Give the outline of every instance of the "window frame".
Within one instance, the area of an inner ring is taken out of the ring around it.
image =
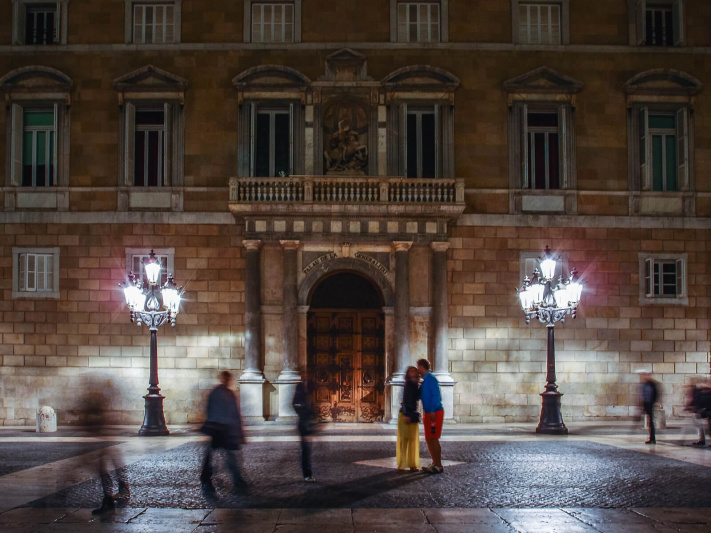
[[[693,110],[691,106],[685,103],[669,102],[660,102],[651,103],[637,102],[630,106],[628,113],[630,175],[632,180],[631,189],[637,191],[665,193],[677,193],[692,190],[693,178]],[[654,191],[652,139],[649,133],[649,116],[657,114],[671,114],[674,113],[676,118],[677,176],[677,189],[671,190],[664,188],[660,191]],[[646,126],[646,134],[639,129],[643,119]],[[645,149],[644,158],[641,150],[643,145]]]
[[[12,250],[13,261],[12,272],[12,299],[24,298],[39,299],[60,299],[59,281],[60,259],[60,247],[42,248],[35,248],[13,247]],[[52,257],[52,290],[36,291],[38,290],[20,290],[20,257],[25,254],[44,255]]]
[[[243,42],[264,45],[286,45],[301,42],[302,20],[302,0],[244,0],[244,14],[243,37]],[[253,7],[254,4],[293,4],[293,24],[292,41],[264,41],[254,42],[252,39],[252,27],[253,23],[252,19]]]
[[[517,45],[532,46],[558,46],[570,44],[570,0],[511,0],[512,28],[512,42]],[[520,38],[520,4],[560,5],[560,43],[551,44],[522,42]]]
[[[39,46],[43,47],[48,46],[67,45],[67,30],[68,8],[70,0],[12,0],[13,4],[13,13],[12,44],[15,46]],[[50,44],[26,44],[26,16],[28,6],[37,5],[48,5],[51,4],[56,4],[56,13],[54,25],[59,38],[54,42]]]
[[[148,45],[165,45],[181,43],[182,11],[182,0],[125,0],[125,44]],[[134,29],[134,8],[139,5],[173,5],[173,40],[169,42],[165,41],[159,42],[139,42],[135,40]]]
[[[141,269],[139,273],[134,270],[134,258],[148,258],[152,250],[159,260],[166,258],[166,265],[165,272],[161,269],[160,285],[162,286],[167,279],[167,274],[174,274],[175,252],[175,248],[125,248],[126,266],[126,272],[133,272],[134,275],[138,274],[141,280],[145,280],[145,270]],[[164,274],[166,277],[164,281]]]
[[[639,305],[688,305],[688,253],[673,254],[639,253]],[[681,293],[674,296],[655,295],[653,291],[647,291],[647,281],[648,277],[655,264],[669,263],[675,262],[677,266],[676,279],[677,287],[681,286]],[[681,267],[681,273],[678,272]]]
[[[532,101],[520,100],[513,103],[509,108],[510,117],[509,124],[509,144],[511,163],[511,177],[510,184],[513,189],[517,189],[533,191],[556,191],[575,190],[577,186],[575,152],[576,139],[575,130],[575,108],[570,102],[551,100]],[[558,122],[559,188],[555,189],[548,188],[538,189],[530,186],[529,161],[529,154],[528,147],[529,139],[528,116],[529,112],[546,112],[558,114]]]
[[[629,44],[632,46],[661,47],[668,46],[673,47],[684,46],[686,43],[685,0],[628,0],[629,36]],[[674,43],[666,45],[646,45],[646,14],[648,6],[666,6],[671,4],[672,12],[673,35]]]
[[[436,43],[444,43],[449,42],[449,0],[390,0],[390,41],[394,43],[401,43],[415,46]],[[399,19],[398,17],[400,4],[419,4],[417,3],[432,4],[439,4],[439,40],[435,41],[400,41],[399,36]]]

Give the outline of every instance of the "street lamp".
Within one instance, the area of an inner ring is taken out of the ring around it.
[[[130,313],[131,322],[136,322],[139,327],[144,323],[150,327],[150,374],[148,394],[144,396],[145,402],[145,408],[143,425],[139,431],[139,436],[157,436],[168,435],[169,431],[166,425],[163,409],[163,399],[158,386],[157,329],[169,320],[173,328],[180,309],[180,302],[183,288],[177,286],[172,274],[168,274],[166,283],[159,288],[161,264],[152,249],[147,261],[141,261],[145,271],[145,282],[140,275],[129,272],[127,282],[119,284],[123,289],[126,300]],[[159,293],[162,299],[164,309],[162,311],[158,297]]]
[[[545,390],[542,394],[542,406],[540,420],[536,432],[546,434],[567,434],[568,430],[563,422],[561,412],[561,393],[557,391],[555,360],[554,327],[556,322],[564,322],[567,315],[572,315],[575,319],[583,288],[582,284],[578,281],[575,269],[571,270],[569,278],[564,281],[562,275],[555,281],[555,273],[558,260],[546,245],[544,255],[540,261],[539,267],[534,270],[531,278],[525,277],[521,289],[517,289],[519,298],[527,323],[536,318],[548,328],[547,345],[547,370]]]

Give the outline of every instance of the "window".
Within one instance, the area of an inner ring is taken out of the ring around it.
[[[684,0],[628,0],[630,13],[630,44],[634,45],[655,46],[678,46],[684,43]]]
[[[659,191],[678,191],[687,189],[689,180],[688,170],[689,152],[688,142],[689,132],[688,109],[684,107],[677,109],[651,108],[643,106],[633,110],[637,114],[638,134],[638,164],[642,190]]]
[[[59,298],[59,248],[13,248],[13,298]]]
[[[571,121],[572,107],[567,104],[537,105],[520,102],[514,105],[514,128],[520,127],[519,136],[520,153],[516,156],[520,180],[517,188],[543,190],[569,189],[573,172],[572,157],[573,130]]]
[[[245,0],[244,4],[245,14],[244,41],[256,43],[293,43],[301,41],[301,0],[278,1],[268,0],[257,1],[253,0]]]
[[[67,43],[66,34],[67,25],[66,20],[69,0],[40,1],[36,0],[13,0],[13,14],[14,18],[13,31],[13,45],[50,45]]]
[[[555,4],[519,4],[519,42],[529,44],[561,44],[561,19],[560,6]]]
[[[164,178],[169,177],[164,173],[166,148],[165,141],[166,122],[165,124],[166,111],[162,108],[136,109],[135,113],[134,156],[134,186],[159,186],[165,184]]]
[[[543,253],[540,251],[520,252],[520,277],[521,283],[527,276],[530,280],[536,268],[540,271],[540,264]],[[564,252],[558,255],[559,259],[556,263],[556,267],[553,279],[557,281],[562,275],[564,281],[569,277],[568,258],[568,253]]]
[[[391,0],[391,42],[413,43],[448,42],[448,0],[433,1],[421,0],[412,0],[408,1],[398,0]]]
[[[133,0],[125,0],[126,8],[126,32],[125,39],[127,43],[142,44],[157,44],[176,43],[180,42],[182,0],[145,2]]]
[[[440,42],[440,7],[438,3],[424,3],[402,2],[398,4],[398,42]]]
[[[291,114],[289,108],[285,109],[266,109],[258,110],[256,114],[256,128],[254,152],[254,175],[260,177],[274,177],[291,174],[292,160],[291,147]]]
[[[145,271],[143,263],[148,260],[151,250],[148,248],[126,248],[126,270],[131,272],[140,277],[141,281],[145,281]],[[161,267],[159,284],[162,285],[167,281],[167,276],[174,273],[174,248],[166,248],[162,249],[155,249],[153,250],[157,258],[160,262]]]
[[[56,185],[55,179],[56,173],[57,152],[56,145],[57,140],[56,133],[56,114],[54,108],[46,109],[23,109],[22,118],[23,127],[22,142],[22,187],[39,187]]]
[[[407,110],[406,139],[405,143],[406,153],[406,164],[405,175],[409,178],[436,178],[437,164],[437,156],[436,113],[434,108],[422,110]]]
[[[569,44],[569,0],[511,0],[512,14],[512,28],[514,44],[551,45]]]
[[[640,303],[657,303],[688,304],[686,285],[686,276],[687,254],[639,254],[640,270]]]

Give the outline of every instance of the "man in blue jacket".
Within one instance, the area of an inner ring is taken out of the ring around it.
[[[425,472],[431,474],[438,474],[443,472],[443,468],[441,460],[441,448],[439,440],[441,436],[444,415],[444,411],[441,399],[440,387],[438,381],[430,371],[430,363],[425,359],[420,359],[417,363],[419,372],[423,379],[420,389],[421,399],[424,413],[423,422],[423,426],[427,447],[432,459],[432,464],[422,469]]]

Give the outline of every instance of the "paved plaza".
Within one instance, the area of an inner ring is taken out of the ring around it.
[[[696,438],[690,426],[679,423],[659,432],[657,446],[646,446],[644,429],[630,423],[571,424],[568,437],[537,436],[534,424],[446,426],[442,446],[446,462],[444,475],[400,472],[395,468],[395,427],[381,424],[324,425],[314,442],[314,484],[305,484],[300,474],[298,437],[292,427],[275,425],[251,426],[241,458],[248,487],[235,493],[223,468],[215,478],[216,494],[203,494],[198,480],[205,439],[191,427],[172,427],[171,437],[136,438],[134,428],[118,427],[104,440],[98,440],[76,428],[61,428],[57,433],[35,434],[32,428],[0,428],[0,531],[82,532],[86,531],[131,532],[313,531],[564,532],[711,531],[711,448],[698,449],[689,445]],[[96,461],[109,446],[122,451],[131,488],[131,498],[112,513],[96,518],[90,512],[102,500]],[[421,442],[422,463],[427,465],[427,451]]]

